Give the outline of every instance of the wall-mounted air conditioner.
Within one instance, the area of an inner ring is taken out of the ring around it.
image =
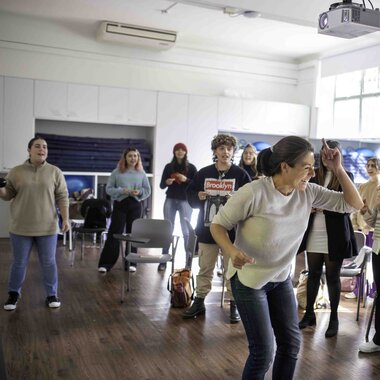
[[[174,46],[175,40],[176,42],[177,33],[173,31],[163,30],[133,25],[105,21],[101,23],[97,36],[98,40],[122,43],[159,49],[168,49]]]

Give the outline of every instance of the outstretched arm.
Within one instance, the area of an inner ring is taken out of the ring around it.
[[[342,160],[340,152],[338,148],[331,149],[326,143],[325,139],[322,139],[323,145],[322,154],[326,161],[326,166],[334,172],[342,188],[345,201],[353,207],[357,209],[361,209],[364,205],[361,197],[354,183],[350,179],[342,165]]]

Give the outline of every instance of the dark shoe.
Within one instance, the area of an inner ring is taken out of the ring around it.
[[[230,300],[230,323],[233,324],[238,323],[241,319],[241,318],[238,311],[235,301]]]
[[[299,329],[303,329],[309,326],[312,326],[316,325],[316,317],[314,311],[312,314],[306,313],[305,313],[303,318],[302,319],[299,323]]]
[[[158,266],[158,271],[165,271],[167,266],[167,264],[165,263],[160,263]]]
[[[4,307],[5,310],[10,311],[15,310],[16,308],[17,303],[20,296],[19,297],[19,293],[12,291],[11,291],[7,294],[9,294],[8,300],[5,302]]]
[[[190,308],[186,310],[183,314],[183,318],[186,319],[196,318],[196,316],[205,314],[206,309],[205,308],[204,302],[204,298],[202,298],[196,297],[193,303]]]
[[[328,338],[336,336],[338,331],[339,325],[339,321],[337,320],[330,320],[328,327],[327,331],[326,329],[325,337]]]
[[[46,299],[46,305],[50,308],[59,308],[61,305],[61,303],[57,296],[48,296]]]

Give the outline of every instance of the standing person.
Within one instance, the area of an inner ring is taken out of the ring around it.
[[[357,255],[357,246],[353,228],[351,222],[349,213],[341,213],[325,210],[313,208],[310,215],[309,224],[299,251],[301,252],[306,249],[308,266],[309,271],[307,285],[307,300],[306,311],[302,319],[299,323],[299,328],[302,329],[316,324],[316,316],[314,310],[314,305],[318,292],[324,264],[326,269],[326,278],[329,296],[331,310],[329,324],[325,334],[326,338],[332,337],[336,335],[339,327],[338,314],[341,286],[340,275],[343,259]],[[341,192],[342,188],[336,175],[328,166],[328,161],[322,153],[323,147],[320,152],[319,167],[316,171],[316,177],[310,182],[314,182],[328,189]],[[341,154],[341,146],[337,141],[327,140],[326,142],[330,148],[337,148]],[[353,181],[353,176],[351,172],[346,172],[350,179]]]
[[[28,146],[29,159],[22,164],[11,169],[6,178],[7,182],[5,187],[0,188],[0,197],[4,200],[10,201],[10,240],[13,257],[8,284],[9,297],[4,305],[4,309],[10,311],[16,309],[17,303],[21,296],[21,290],[26,275],[27,267],[33,245],[36,246],[43,277],[43,281],[46,294],[46,305],[51,308],[59,308],[61,303],[58,297],[58,277],[56,259],[56,251],[58,227],[58,221],[57,206],[62,218],[61,232],[66,233],[69,229],[68,205],[69,205],[67,186],[63,174],[59,168],[50,164],[46,161],[48,154],[48,149],[46,141],[38,136],[29,141]]]
[[[372,248],[372,263],[373,275],[376,288],[379,289],[380,287],[380,232],[380,186],[378,186],[376,192],[376,197],[374,203],[374,207],[370,208],[366,205],[361,209],[360,213],[362,214],[367,225],[374,229],[374,236]],[[380,351],[380,297],[378,293],[374,300],[375,304],[375,335],[371,341],[362,343],[359,347],[359,351],[363,353],[371,353]]]
[[[242,154],[239,164],[239,168],[240,167],[247,171],[252,181],[258,179],[259,174],[257,168],[257,153],[256,149],[253,145],[249,144],[247,144],[244,148]]]
[[[162,174],[160,185],[161,190],[167,188],[166,197],[164,204],[164,218],[170,221],[174,229],[175,218],[177,211],[179,214],[181,227],[183,236],[186,255],[186,266],[190,267],[190,258],[186,249],[189,233],[186,225],[185,218],[191,221],[192,209],[187,201],[186,188],[187,186],[197,172],[196,167],[188,161],[187,154],[187,148],[185,144],[181,143],[176,143],[173,148],[173,157],[170,163],[166,165]],[[166,263],[160,263],[158,267],[159,272],[166,269]],[[163,254],[169,254],[168,250],[163,250]]]
[[[113,170],[108,180],[106,188],[106,193],[111,196],[111,200],[113,200],[113,209],[111,219],[111,223],[107,235],[107,239],[100,257],[98,265],[98,271],[103,274],[111,270],[118,258],[119,254],[119,241],[112,236],[115,234],[120,234],[124,232],[124,228],[127,233],[131,233],[132,222],[142,216],[142,201],[149,197],[151,193],[150,185],[146,174],[143,168],[140,153],[135,147],[125,149],[118,163],[117,168]],[[136,272],[136,265],[131,262],[130,271]],[[135,247],[132,247],[132,252],[137,252]]]
[[[307,140],[294,136],[289,136],[282,139],[273,146],[259,152],[258,163],[265,177],[245,186],[233,195],[215,217],[211,226],[212,236],[223,251],[229,255],[230,259],[227,275],[231,280],[232,291],[243,322],[249,345],[249,354],[243,373],[243,380],[254,379],[263,379],[273,359],[275,335],[277,349],[273,366],[273,379],[292,379],[301,342],[298,320],[297,306],[290,276],[292,262],[306,230],[311,208],[324,208],[332,211],[347,212],[363,207],[363,203],[354,185],[342,167],[340,151],[336,148],[331,150],[325,143],[322,153],[328,163],[327,167],[334,171],[343,189],[343,193],[335,192],[308,181],[315,175],[313,147]],[[237,225],[236,242],[231,241],[227,233]]]
[[[358,189],[359,193],[362,197],[369,209],[375,208],[376,202],[377,187],[380,185],[380,160],[376,157],[372,157],[367,160],[366,166],[366,170],[369,177],[368,181],[360,185]],[[366,236],[366,244],[368,247],[372,247],[373,242],[372,238],[373,234],[373,229],[365,221],[360,211],[355,213],[351,214],[351,218],[354,230],[358,230],[364,232]],[[357,298],[359,287],[359,282],[357,277],[356,285],[353,291],[345,294],[345,298],[352,299]]]
[[[198,219],[196,229],[199,245],[198,253],[199,255],[199,272],[196,279],[196,297],[191,307],[184,312],[183,317],[189,319],[205,313],[205,306],[204,302],[205,298],[211,290],[213,274],[219,253],[219,247],[214,240],[210,232],[210,225],[212,218],[227,201],[228,197],[235,191],[250,181],[248,174],[242,169],[232,163],[233,158],[237,145],[236,137],[226,134],[219,134],[212,139],[211,146],[213,156],[214,164],[202,168],[194,177],[187,189],[188,199],[191,207],[199,209]],[[230,323],[236,323],[240,321],[240,317],[237,310],[235,302],[231,298],[230,303]],[[225,253],[223,259],[227,270],[228,261]],[[230,234],[232,241],[234,238],[234,230]],[[227,287],[228,291],[230,287],[229,281]]]

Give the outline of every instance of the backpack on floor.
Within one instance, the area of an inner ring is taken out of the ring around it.
[[[171,294],[171,303],[172,307],[179,308],[183,308],[189,306],[193,298],[194,280],[190,269],[176,269],[169,277],[167,287]]]

